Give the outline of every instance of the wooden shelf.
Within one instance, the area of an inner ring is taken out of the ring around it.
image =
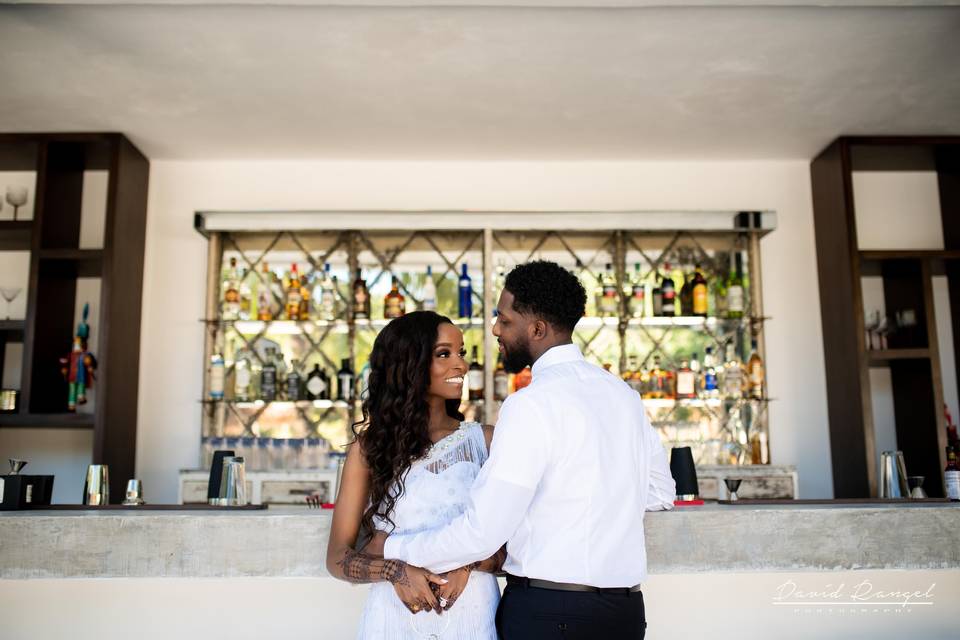
[[[31,239],[33,224],[33,220],[2,220],[0,223],[0,250],[23,251],[29,251],[31,248]]]
[[[932,259],[960,259],[960,251],[954,250],[862,250],[858,252],[861,260],[870,261],[917,259],[925,260]]]
[[[67,271],[76,277],[99,277],[102,273],[103,257],[104,251],[99,249],[42,249],[39,253],[42,266],[53,264],[64,265]]]
[[[868,358],[871,365],[883,365],[895,360],[921,360],[930,358],[930,350],[926,348],[918,348],[914,349],[899,349],[875,350],[867,352]]]
[[[33,428],[93,429],[95,422],[95,416],[91,414],[65,413],[53,414],[40,414],[18,413],[16,414],[0,414],[0,427]]]
[[[25,327],[25,322],[22,320],[4,320],[0,319],[0,332],[22,332]]]

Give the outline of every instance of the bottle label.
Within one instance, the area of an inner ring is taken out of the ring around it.
[[[250,384],[250,370],[245,367],[241,368],[237,368],[235,376],[235,386],[236,390],[246,392]]]
[[[717,378],[716,374],[708,371],[704,377],[704,389],[707,391],[713,391],[717,390],[718,384]]]
[[[478,370],[468,370],[468,389],[471,391],[482,391],[484,386],[484,373],[482,369]]]
[[[385,302],[385,308],[384,312],[385,318],[390,319],[396,318],[402,316],[402,310],[400,300],[398,297],[389,297]]]
[[[327,385],[320,376],[314,376],[307,381],[307,390],[311,395],[319,397],[326,389]]]
[[[945,471],[945,481],[947,497],[951,500],[960,500],[960,471]]]
[[[507,375],[500,375],[494,377],[494,394],[496,399],[501,400],[505,399],[508,394],[509,388],[509,380]]]
[[[677,373],[676,382],[676,392],[678,396],[693,396],[695,393],[695,377],[692,371],[682,371]]]
[[[707,294],[707,289],[706,285],[700,284],[694,285],[693,294],[693,313],[697,315],[706,315],[708,307]]]
[[[428,311],[436,311],[436,299],[432,297],[429,297],[424,299],[422,304],[423,310]]]
[[[727,292],[727,310],[731,313],[742,313],[744,309],[744,294],[742,286],[738,285],[732,285]]]

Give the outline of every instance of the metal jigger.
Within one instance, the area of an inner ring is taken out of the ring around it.
[[[742,478],[725,478],[724,481],[729,494],[728,500],[732,502],[738,500],[737,490],[738,490],[742,482]]]
[[[9,475],[18,475],[19,473],[27,463],[27,461],[18,459],[7,459],[10,466],[10,471]]]
[[[137,506],[145,504],[144,500],[142,498],[143,493],[141,481],[136,479],[129,479],[126,487],[125,498],[122,504],[126,506]]]

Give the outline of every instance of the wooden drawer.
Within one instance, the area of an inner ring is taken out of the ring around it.
[[[261,503],[266,504],[304,504],[306,497],[317,493],[320,497],[322,502],[332,502],[332,494],[333,490],[332,483],[328,480],[263,480],[261,487]]]
[[[208,482],[205,480],[182,480],[182,504],[207,504],[207,498]],[[253,483],[248,479],[245,483],[247,495],[247,501],[252,503],[253,489]]]

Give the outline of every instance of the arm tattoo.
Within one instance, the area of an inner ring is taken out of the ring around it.
[[[405,562],[397,560],[386,560],[382,558],[360,553],[349,548],[343,557],[337,564],[341,567],[345,580],[358,584],[375,582],[383,580],[394,584],[409,585],[409,579],[407,575]]]

